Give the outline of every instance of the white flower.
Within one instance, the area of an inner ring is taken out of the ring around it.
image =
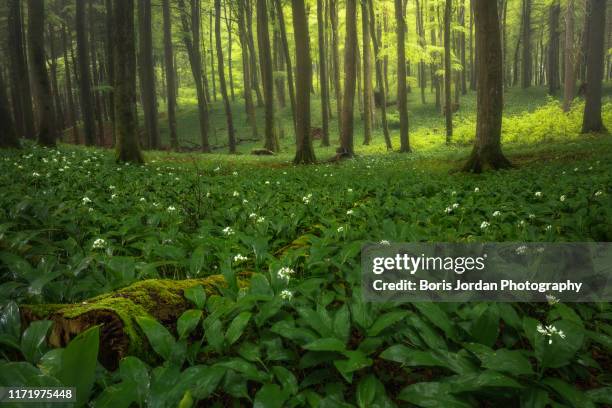
[[[234,191],[233,193],[233,197],[237,197],[241,194],[237,191]]]
[[[111,196],[111,200],[112,200],[117,197],[117,194],[112,194]]]
[[[114,190],[116,187],[114,185],[110,185],[109,188],[110,190]]]
[[[516,254],[521,255],[525,254],[527,250],[527,247],[523,245],[521,246],[520,246],[515,250]]]
[[[536,218],[535,214],[531,213],[528,215],[529,220],[530,219],[534,219]]]
[[[459,208],[460,205],[458,203],[454,203],[452,206],[452,209],[455,209]]]
[[[602,195],[603,193],[602,191],[598,191],[595,193],[595,197],[598,197]]]
[[[501,212],[499,211],[495,211],[492,215],[494,216],[492,217],[497,217],[501,216]]]
[[[565,195],[561,195],[560,197],[560,201],[563,202],[566,200],[566,196]]]
[[[458,193],[456,191],[452,191],[451,194],[453,196],[454,196]]]
[[[452,212],[453,210],[453,208],[451,207],[447,207],[445,210],[446,213],[448,214]]]
[[[234,175],[232,176],[238,176],[238,172],[236,171],[235,170],[232,174]]]
[[[248,260],[248,258],[240,254],[238,254],[234,256],[234,262],[237,263]]]
[[[348,209],[350,210],[347,210],[346,214],[349,215],[353,215],[354,213],[354,211],[352,209]]]
[[[86,196],[82,199],[82,203],[85,204],[91,203],[91,200]]]
[[[309,194],[308,195],[303,197],[302,200],[304,203],[305,204],[309,204],[312,197],[312,194],[311,193]]]
[[[173,206],[169,206],[167,209],[167,211],[171,213],[171,212],[175,212],[176,210],[177,209]]]
[[[337,232],[342,233],[344,231],[344,227],[343,226],[339,226],[341,227],[338,227]]]
[[[382,240],[378,243],[381,245],[389,246],[391,245],[389,241],[387,240]]]
[[[348,193],[352,193],[353,191],[353,189],[352,188],[348,188],[347,191]]]
[[[518,223],[519,228],[520,227],[524,227],[526,223],[525,222],[524,220],[520,220]]]
[[[225,227],[222,231],[225,235],[229,236],[234,234],[234,230],[232,228],[228,226],[229,227]]]
[[[539,198],[542,197],[542,192],[540,191],[536,191],[534,195]]]
[[[32,175],[34,177],[40,177],[40,174],[36,172],[33,172]]]
[[[265,221],[265,217],[261,216],[257,218],[256,222],[259,223],[263,223]]]
[[[216,172],[220,171],[220,167],[216,167],[214,170],[214,172]]]
[[[552,229],[552,225],[548,225],[545,227],[546,231],[551,231]]]
[[[290,301],[293,297],[293,293],[290,291],[286,289],[280,293],[280,295],[281,299]]]
[[[210,198],[211,197],[211,193],[209,192],[207,192],[206,195],[207,198]]]
[[[548,344],[552,344],[554,334],[560,337],[561,339],[565,339],[566,337],[565,333],[561,330],[558,330],[555,326],[551,325],[544,326],[540,324],[538,324],[537,329],[538,333],[545,337],[549,337],[549,339]]]
[[[485,229],[489,227],[490,225],[490,223],[486,221],[483,221],[480,226],[481,229]]]
[[[143,197],[142,197],[138,200],[141,202],[145,202],[147,200]]]
[[[254,219],[257,218],[257,214],[253,213],[252,212],[249,216],[250,219]]]
[[[266,180],[265,183],[267,185],[271,184],[270,183],[270,181]]]
[[[278,278],[284,280],[288,281],[292,278],[290,277],[295,274],[294,270],[288,267],[282,267],[282,268],[278,270],[277,275]]]
[[[247,199],[243,199],[242,202],[244,204],[248,204],[248,200]]]
[[[475,193],[478,193],[480,190],[477,186],[474,190]]]
[[[92,249],[104,249],[106,246],[106,241],[104,240],[105,239],[99,238],[95,240],[92,246]]]
[[[89,209],[88,207],[88,212],[93,212],[94,210],[94,209],[90,207]]]
[[[157,206],[158,208],[160,204],[156,202],[155,203],[154,201],[153,206],[157,208]]]
[[[553,295],[548,295],[547,293],[546,297],[547,301],[550,304],[548,305],[553,305],[559,303],[560,300]]]
[[[580,169],[576,167],[575,169],[574,167],[574,172],[576,172]]]

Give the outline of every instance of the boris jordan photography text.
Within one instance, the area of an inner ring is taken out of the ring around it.
[[[438,244],[406,243],[404,244],[372,245],[364,247],[362,252],[363,288],[364,296],[371,301],[479,301],[483,300],[500,301],[549,301],[553,299],[567,301],[612,301],[612,294],[608,282],[611,273],[612,247],[609,243],[536,243]]]

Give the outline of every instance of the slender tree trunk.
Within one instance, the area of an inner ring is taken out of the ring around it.
[[[452,4],[452,0],[445,0],[444,27],[444,49],[445,54],[444,58],[445,74],[445,107],[444,107],[446,123],[446,143],[450,144],[452,139],[453,129],[453,125],[452,118],[453,112],[451,98],[452,94],[451,85],[452,81],[451,60],[451,26]]]
[[[44,0],[28,0],[28,31],[29,59],[37,109],[37,117],[38,143],[44,146],[55,146],[56,132],[57,132],[54,115],[53,99],[52,99],[50,82],[46,66],[44,43]]]
[[[279,24],[280,32],[284,53],[287,77],[293,121],[295,126],[296,119],[295,84],[293,76],[293,70],[287,37],[283,11],[280,0],[274,0]],[[261,47],[260,50],[260,64],[262,64],[261,55]],[[262,78],[264,75],[262,72]],[[264,93],[264,99],[265,97],[265,91]]]
[[[264,105],[263,99],[259,84],[259,75],[257,62],[257,54],[256,49],[254,44],[254,40],[252,19],[254,12],[253,13],[252,0],[246,0],[246,11],[247,35],[251,67],[250,71],[252,74],[252,86],[256,93],[257,105],[259,107],[263,107]]]
[[[20,143],[11,114],[8,98],[5,91],[5,85],[3,76],[0,70],[0,148],[20,148]]]
[[[357,50],[357,25],[356,21],[357,17],[356,0],[346,0],[346,20],[345,61],[345,75],[344,92],[342,108],[341,141],[341,155],[351,158],[354,154],[353,130],[354,126],[354,101],[356,88]]]
[[[314,163],[316,159],[311,136],[310,95],[310,90],[312,82],[312,65],[310,55],[310,44],[308,27],[308,20],[305,7],[304,0],[292,0],[292,4],[294,35],[296,50],[296,127],[295,125],[297,143],[294,164],[309,164]],[[321,5],[319,4],[319,11],[321,11]]]
[[[233,75],[233,70],[232,47],[233,43],[232,38],[232,24],[231,7],[228,15],[227,2],[225,2],[223,6],[225,20],[226,24],[226,28],[228,35],[228,43],[227,47],[228,51],[228,76],[230,85],[230,89],[231,99],[233,103],[235,100],[235,93]]]
[[[416,16],[417,30],[418,42],[419,46],[424,53],[426,48],[425,39],[424,25],[423,14],[423,5],[420,0],[416,0]],[[426,104],[426,90],[427,84],[425,68],[425,62],[421,59],[418,66],[419,84],[420,89],[421,93],[421,100],[422,104]]]
[[[140,35],[139,36],[140,53],[141,75],[142,75],[141,82],[142,86],[141,89],[143,108],[145,128],[149,143],[149,147],[153,149],[159,149],[160,145],[160,138],[158,120],[157,96],[153,58],[153,48],[152,29],[151,0],[139,0],[140,17],[139,26]]]
[[[10,79],[16,90],[13,102],[15,121],[19,135],[23,136],[28,139],[35,139],[34,117],[32,103],[32,93],[30,85],[30,80],[28,75],[29,71],[23,31],[23,21],[21,5],[22,0],[9,0],[8,29],[8,39],[7,43],[9,54]]]
[[[361,0],[362,30],[363,40],[362,44],[363,48],[363,78],[364,84],[363,88],[364,110],[364,145],[370,145],[372,137],[372,102],[373,97],[371,71],[371,64],[370,45],[371,39],[369,21],[369,13],[367,3],[366,5],[367,0]]]
[[[405,38],[406,26],[404,17],[402,0],[394,0],[395,6],[395,10],[397,37],[397,58],[398,92],[398,106],[400,121],[400,152],[404,153],[411,151],[409,140],[409,129],[407,103],[406,74]]]
[[[203,86],[201,57],[199,21],[197,11],[199,7],[199,0],[191,0],[191,22],[185,7],[184,0],[178,0],[183,30],[186,33],[190,33],[190,35],[184,35],[183,40],[188,54],[196,88],[198,103],[199,119],[201,139],[201,151],[207,153],[211,151],[208,134],[209,126],[209,122],[208,107]]]
[[[440,78],[437,72],[438,68],[437,59],[437,55],[434,54],[431,59],[431,64],[430,68],[432,79],[431,77],[432,86],[435,90],[435,107],[439,110],[441,106]],[[431,41],[432,47],[437,45],[435,14],[435,9],[433,4],[430,9],[430,23],[431,27],[430,31]]]
[[[92,83],[93,87],[94,115],[98,128],[97,127],[98,141],[99,145],[103,146],[105,142],[104,139],[104,126],[103,105],[100,92],[97,88],[99,87],[98,66],[96,55],[96,45],[95,32],[96,32],[94,11],[93,6],[93,0],[88,0],[88,7],[89,33],[89,40],[90,48]]]
[[[523,51],[522,54],[522,86],[524,89],[530,87],[532,82],[532,65],[533,63],[532,58],[531,35],[531,20],[532,0],[523,0],[523,13],[522,36]]]
[[[170,144],[173,150],[177,151],[179,147],[178,142],[176,118],[176,91],[174,62],[172,40],[172,26],[170,4],[170,0],[162,0],[164,37],[164,51],[166,79],[167,107],[167,112],[170,136]]]
[[[77,116],[73,91],[72,78],[70,71],[70,65],[68,57],[68,53],[69,43],[66,25],[62,23],[62,40],[64,64],[64,74],[67,98],[68,106],[68,124],[71,127],[74,143],[79,143],[79,138],[77,122]]]
[[[48,26],[48,41],[49,45],[50,61],[49,65],[50,71],[51,86],[55,110],[54,115],[56,122],[56,130],[59,136],[64,128],[65,130],[65,121],[64,110],[62,107],[62,102],[58,84],[57,73],[57,61],[58,55],[56,55],[56,44],[55,29],[50,23]]]
[[[340,72],[341,67],[340,66],[339,40],[338,19],[338,0],[330,0],[330,14],[332,37],[332,50],[333,72],[333,79],[336,102],[336,106],[338,121],[339,134],[342,135],[342,94]]]
[[[88,39],[86,29],[85,0],[76,1],[76,17],[77,57],[79,72],[78,76],[81,111],[83,122],[83,128],[85,144],[89,146],[94,145],[96,140],[94,114],[93,110],[94,102],[92,90],[91,86],[89,48]]]
[[[274,100],[273,77],[272,67],[271,48],[268,23],[268,13],[266,0],[256,0],[257,8],[257,28],[260,64],[265,105],[265,142],[264,147],[269,150],[275,152],[279,150],[278,141],[274,129]]]
[[[590,0],[590,5],[589,9],[590,13],[589,32],[589,48],[587,51],[587,66],[588,66],[586,86],[585,107],[582,129],[582,133],[601,132],[606,130],[602,120],[602,84],[604,64],[604,52],[606,9],[606,0]]]
[[[485,169],[490,168],[497,169],[511,167],[510,163],[502,153],[501,144],[501,133],[503,106],[503,78],[502,53],[499,19],[497,9],[497,1],[483,0],[474,0],[474,12],[476,31],[477,64],[479,64],[477,92],[477,127],[474,148],[470,158],[464,167],[464,171],[479,173]]]
[[[234,127],[230,100],[228,95],[225,76],[223,51],[221,37],[221,0],[214,0],[215,14],[215,29],[216,47],[218,63],[219,84],[224,103],[227,124],[228,138],[229,151],[232,155],[236,153],[236,143]]]
[[[238,5],[238,20],[239,33],[242,50],[243,67],[244,89],[244,94],[247,116],[252,132],[253,139],[259,139],[256,115],[254,103],[252,95],[252,84],[251,82],[253,74],[251,71],[250,58],[246,26],[245,5],[245,0],[239,0]]]
[[[326,55],[327,46],[326,42],[323,0],[317,0],[318,39],[319,59],[320,63],[319,74],[321,90],[321,102],[322,128],[323,132],[322,139],[322,146],[330,146],[329,133],[329,100],[328,73]]]
[[[466,53],[466,41],[465,28],[466,30],[465,21],[465,0],[461,0],[460,19],[460,23],[464,31],[459,34],[460,38],[460,58],[462,67],[461,76],[461,93],[466,96],[467,92],[467,76]],[[504,3],[507,4],[507,2]],[[504,38],[505,41],[505,35]]]
[[[564,69],[565,73],[564,82],[564,97],[563,108],[564,112],[569,112],[574,96],[575,89],[576,73],[575,64],[576,66],[576,56],[574,47],[575,11],[575,0],[567,0],[565,20],[565,48]]]
[[[271,15],[273,30],[273,47],[272,45],[273,54],[274,72],[280,72],[285,70],[284,54],[278,20],[275,15],[274,7],[271,9]],[[285,86],[286,78],[278,74],[275,78],[275,88],[277,96],[277,100],[280,108],[282,109],[286,107]]]
[[[113,50],[114,46],[113,41],[113,23],[114,19],[113,10],[113,0],[105,0],[106,17],[105,27],[106,31],[105,35],[106,44],[107,72],[107,76],[109,85],[114,84],[114,55]],[[111,88],[108,92],[109,106],[109,113],[111,124],[115,122],[114,96],[113,95],[114,90],[111,85]],[[113,141],[115,140],[114,131],[114,125],[113,128]]]
[[[216,77],[214,59],[215,60],[214,50],[213,33],[213,14],[211,9],[209,16],[209,39],[210,57],[210,61],[212,84],[212,97],[214,101],[218,101],[217,100]],[[209,96],[208,100],[212,103]]]
[[[548,67],[548,72],[549,94],[554,95],[560,87],[559,82],[559,30],[560,4],[559,0],[554,0],[550,7],[549,16],[549,28],[550,36],[549,40]]]

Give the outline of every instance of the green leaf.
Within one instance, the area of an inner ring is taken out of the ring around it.
[[[547,392],[540,388],[535,388],[533,387],[526,390],[521,393],[521,408],[545,408],[549,406],[550,400]]]
[[[345,344],[341,341],[335,338],[322,338],[314,341],[305,345],[304,348],[308,350],[315,351],[327,351],[342,352],[346,350]]]
[[[139,359],[132,356],[124,357],[120,362],[119,370],[122,380],[130,386],[134,390],[133,395],[140,406],[144,404],[148,396],[150,385],[150,376],[146,365]]]
[[[0,316],[0,334],[6,335],[10,338],[15,341],[19,341],[21,334],[21,322],[19,309],[18,305],[14,301],[10,301],[4,307]]]
[[[26,360],[34,364],[38,361],[42,353],[40,349],[45,342],[47,333],[53,324],[53,322],[48,320],[33,321],[28,328],[24,332],[21,341],[21,350]]]
[[[357,386],[356,395],[357,405],[361,408],[367,408],[372,406],[375,399],[379,381],[374,375],[370,374],[365,377],[361,380]]]
[[[296,377],[293,373],[284,367],[280,366],[272,366],[272,371],[280,384],[282,385],[284,391],[290,396],[297,394],[299,389]]]
[[[145,316],[140,316],[135,319],[145,334],[153,350],[166,361],[171,358],[173,348],[175,344],[175,340],[168,330],[160,323],[155,319]]]
[[[401,400],[406,401],[419,406],[431,408],[471,408],[472,405],[456,397],[451,394],[452,388],[451,384],[436,382],[423,382],[410,385],[402,389],[398,397]]]
[[[499,333],[499,312],[495,305],[489,305],[473,324],[470,332],[473,338],[478,342],[484,345],[491,347],[495,344]]]
[[[348,306],[345,304],[337,310],[334,319],[333,327],[335,336],[342,340],[342,341],[347,342],[349,337],[351,321],[350,314]]]
[[[61,367],[57,376],[64,386],[76,388],[77,402],[77,406],[82,406],[88,401],[94,383],[99,345],[100,330],[99,326],[95,326],[78,335],[69,343],[62,354]]]
[[[515,375],[529,375],[533,374],[533,370],[531,364],[522,351],[502,349],[493,350],[483,345],[475,343],[472,343],[465,346],[468,350],[475,354],[481,361],[483,367],[498,371],[504,372]]]
[[[265,384],[256,394],[254,399],[253,408],[282,408],[287,398],[286,394],[285,394],[277,384]]]
[[[205,331],[204,331],[207,342],[217,351],[221,351],[223,347],[224,336],[223,334],[221,321],[218,319],[214,319],[205,325]]]
[[[184,294],[185,298],[192,302],[198,309],[203,309],[205,305],[206,301],[206,294],[205,290],[202,285],[196,285],[198,286],[191,287],[184,290]]]
[[[250,312],[242,312],[232,320],[227,330],[225,337],[229,345],[231,345],[237,341],[245,330],[252,315]]]
[[[345,360],[334,360],[334,365],[343,376],[348,382],[352,382],[352,372],[371,366],[373,364],[373,360],[369,358],[363,353],[357,350],[355,351],[345,351],[343,354],[349,358]]]
[[[196,328],[200,321],[202,317],[202,311],[190,309],[184,312],[179,318],[177,322],[177,330],[180,339],[184,339],[191,334],[192,331]]]
[[[368,336],[377,336],[381,332],[387,328],[404,319],[409,313],[405,311],[398,311],[400,310],[386,313],[376,319],[374,323],[367,331]]]
[[[202,268],[204,267],[205,261],[206,248],[203,246],[199,246],[194,250],[190,259],[189,265],[189,269],[191,276],[199,276],[202,272]],[[201,308],[203,308],[198,305],[195,305]]]
[[[551,377],[542,379],[542,383],[548,386],[558,394],[563,399],[569,403],[572,407],[579,408],[595,408],[594,403],[588,398],[586,394],[569,384],[558,378],[549,378]]]
[[[226,373],[226,369],[222,367],[218,366],[214,366],[210,367],[206,367],[198,377],[197,381],[193,390],[194,397],[198,399],[204,399],[209,397],[216,389]]]

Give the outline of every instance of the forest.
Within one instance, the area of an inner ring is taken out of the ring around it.
[[[612,243],[612,0],[0,0],[0,406],[98,407],[520,407],[612,407],[612,306],[610,302],[566,302],[551,295],[541,301],[369,302],[362,287],[363,250],[369,245],[460,243]]]

